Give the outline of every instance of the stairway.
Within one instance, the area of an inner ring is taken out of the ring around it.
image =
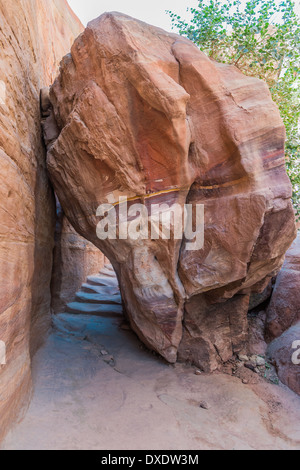
[[[89,276],[86,282],[82,286],[80,291],[76,295],[75,300],[66,306],[66,313],[77,314],[84,314],[108,317],[120,317],[123,313],[122,302],[117,278],[112,266],[108,264],[101,269],[98,275]]]

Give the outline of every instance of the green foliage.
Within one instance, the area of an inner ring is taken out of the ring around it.
[[[266,81],[270,89],[273,99],[277,103],[287,131],[286,154],[287,168],[293,187],[293,202],[297,216],[300,221],[300,155],[299,130],[298,126],[300,117],[300,25],[299,20],[295,13],[294,2],[290,0],[249,0],[245,3],[238,0],[200,0],[197,8],[188,9],[191,15],[190,22],[183,21],[180,16],[168,11],[174,28],[178,29],[180,34],[190,39],[204,52],[210,57],[220,62],[233,64],[246,74],[257,77]]]

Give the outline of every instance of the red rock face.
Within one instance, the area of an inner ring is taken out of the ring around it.
[[[300,321],[300,236],[299,234],[296,240],[286,254],[285,262],[277,278],[270,304],[267,311],[266,334],[266,338],[270,341],[280,336],[288,329]]]
[[[276,339],[269,345],[268,352],[269,357],[276,367],[280,380],[300,396],[300,321],[283,333],[280,337]]]
[[[209,372],[236,353],[247,349],[247,313],[250,293],[262,293],[282,265],[285,253],[295,236],[294,216],[290,200],[291,188],[284,166],[284,126],[266,85],[262,81],[242,75],[236,68],[211,61],[188,40],[147,25],[124,15],[114,13],[104,15],[90,23],[85,31],[75,42],[69,55],[62,61],[60,74],[51,89],[51,101],[60,136],[48,148],[48,169],[65,213],[78,232],[99,247],[111,261],[118,275],[125,306],[133,328],[144,342],[170,362],[176,362],[179,349],[181,359],[191,361]],[[126,196],[136,203],[144,203],[148,208],[155,203],[205,205],[205,240],[202,248],[190,252],[186,240],[99,240],[96,234],[98,205],[105,203],[118,204],[119,196]]]
[[[67,53],[76,36],[82,31],[82,26],[72,13],[64,0],[27,0],[23,2],[0,0],[0,160],[1,164],[0,183],[0,276],[1,288],[0,311],[0,340],[6,344],[6,364],[0,365],[0,439],[23,405],[27,403],[31,388],[30,357],[41,343],[50,325],[50,289],[55,211],[54,199],[46,171],[45,154],[40,127],[39,93],[41,88],[50,84],[57,73],[57,66],[63,54]]]

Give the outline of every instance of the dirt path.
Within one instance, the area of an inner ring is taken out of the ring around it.
[[[195,376],[193,368],[182,365],[170,366],[144,349],[133,333],[120,329],[118,319],[70,315],[66,314],[57,316],[55,321],[56,327],[44,346],[35,357],[33,366],[35,391],[31,404],[24,420],[11,431],[3,445],[4,450],[50,449],[129,450],[272,449],[300,449],[300,398],[282,386],[266,384],[253,386],[245,385],[237,378],[221,374]],[[209,409],[203,409],[199,406],[205,400]]]

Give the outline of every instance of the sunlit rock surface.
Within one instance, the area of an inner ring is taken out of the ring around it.
[[[60,73],[50,92],[54,115],[49,117],[49,130],[56,120],[58,139],[49,139],[48,156],[48,170],[64,211],[78,232],[99,247],[111,261],[118,276],[124,304],[132,327],[146,345],[158,352],[170,363],[178,359],[191,361],[207,372],[215,369],[235,353],[247,350],[247,315],[250,294],[263,292],[282,265],[285,253],[295,237],[294,215],[290,200],[291,186],[285,170],[284,159],[285,130],[277,108],[272,101],[268,88],[262,81],[241,74],[235,67],[212,62],[189,41],[118,13],[108,13],[91,22],[62,62]],[[105,203],[113,204],[121,211],[120,196],[129,197],[130,204],[143,203],[148,209],[155,204],[204,205],[205,217],[204,246],[189,251],[186,239],[99,240],[95,232],[100,219],[96,215],[98,206]]]

